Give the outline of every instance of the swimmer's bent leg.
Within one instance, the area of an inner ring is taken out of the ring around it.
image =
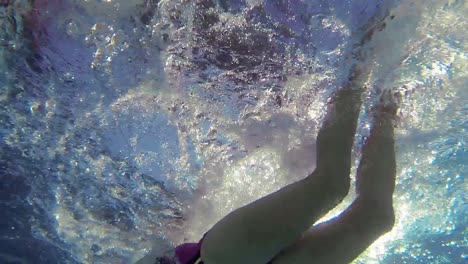
[[[396,165],[395,160],[392,117],[384,113],[377,117],[370,136],[363,149],[363,153],[357,176],[357,189],[358,197],[349,208],[336,218],[313,227],[304,234],[303,238],[283,251],[273,260],[273,264],[349,263],[358,256],[380,236],[392,229],[395,220],[392,202],[392,197],[395,186]]]
[[[317,168],[309,177],[285,187],[244,207],[238,209],[228,215],[216,224],[207,234],[202,245],[201,254],[203,261],[208,264],[252,264],[267,263],[283,249],[299,239],[306,230],[316,221],[345,197],[349,189],[349,174],[351,163],[351,152],[361,101],[361,89],[343,89],[336,94],[329,109],[328,118],[320,130],[317,141]]]

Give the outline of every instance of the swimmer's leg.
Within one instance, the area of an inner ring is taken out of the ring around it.
[[[329,107],[328,118],[319,132],[317,143],[317,168],[309,177],[285,187],[248,205],[234,211],[218,222],[206,235],[202,244],[201,255],[204,262],[208,264],[236,264],[240,263],[247,264],[267,263],[284,248],[294,242],[324,214],[342,200],[349,190],[349,174],[351,163],[351,153],[361,101],[361,90],[347,87],[337,93]],[[361,75],[354,74],[350,86],[356,85]]]
[[[302,239],[282,252],[274,259],[273,263],[297,264],[306,263],[349,263],[358,256],[380,236],[392,229],[395,220],[392,202],[392,197],[395,186],[396,165],[394,149],[393,120],[395,116],[396,108],[392,109],[383,106],[379,106],[376,113],[373,128],[369,137],[364,147],[356,181],[358,197],[341,215],[327,222],[315,226],[306,232]]]

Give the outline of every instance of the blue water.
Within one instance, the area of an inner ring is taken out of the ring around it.
[[[198,240],[213,224],[227,213],[306,175],[314,169],[314,138],[325,114],[327,98],[346,81],[353,50],[360,49],[369,55],[368,66],[372,68],[368,92],[359,125],[354,157],[358,161],[363,136],[368,132],[368,109],[376,99],[376,89],[395,89],[403,94],[396,134],[398,173],[394,199],[397,221],[394,230],[377,240],[354,263],[465,263],[468,257],[466,242],[467,214],[466,200],[468,96],[466,44],[467,8],[465,1],[439,0],[322,1],[318,0],[265,1],[257,0],[210,1],[38,0],[18,0],[0,8],[0,108],[0,212],[0,263],[132,263],[149,252],[162,252],[185,240]],[[386,27],[363,47],[355,38],[385,18]],[[352,192],[344,203],[326,217],[334,216],[355,198]]]

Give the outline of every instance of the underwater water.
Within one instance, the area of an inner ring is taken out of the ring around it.
[[[217,221],[230,211],[304,177],[314,169],[315,137],[325,114],[327,100],[347,79],[354,49],[366,49],[372,59],[366,61],[373,69],[368,83],[369,89],[359,123],[354,156],[357,165],[363,138],[369,130],[368,109],[376,99],[377,89],[395,89],[403,95],[396,132],[397,184],[394,199],[397,222],[393,230],[375,242],[353,263],[467,263],[467,211],[466,196],[468,155],[466,151],[468,116],[467,2],[458,0],[289,0],[217,0],[12,0],[0,5],[0,139],[0,263],[133,263],[151,250],[162,251],[184,241],[197,241]],[[386,25],[364,47],[355,38],[383,20]],[[353,192],[328,217],[338,214],[354,199]]]

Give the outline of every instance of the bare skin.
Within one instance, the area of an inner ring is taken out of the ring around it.
[[[358,197],[339,217],[310,228],[317,220],[344,198],[349,188],[349,175],[351,163],[351,148],[356,127],[358,111],[361,101],[357,91],[343,90],[336,94],[335,99],[339,103],[330,107],[334,121],[326,122],[320,131],[318,138],[318,167],[310,176],[233,212],[216,224],[207,234],[202,245],[201,255],[205,264],[228,263],[266,263],[273,259],[272,263],[349,263],[354,259],[380,236],[391,229],[394,223],[394,216],[392,204],[392,196],[395,185],[395,162],[393,130],[394,109],[380,105],[376,108],[373,129],[364,147],[356,181]]]
[[[356,181],[356,185],[358,196],[354,202],[339,216],[327,222],[317,225],[306,231],[303,237],[295,243],[284,250],[273,259],[272,263],[349,263],[357,257],[379,237],[392,229],[395,220],[392,202],[392,197],[395,186],[396,165],[394,152],[393,121],[395,117],[395,108],[379,105],[376,110],[372,131],[363,149],[362,158],[358,170]]]
[[[205,236],[201,250],[201,258],[205,264],[235,264],[288,263],[348,263],[354,259],[379,237],[393,227],[394,221],[392,198],[395,182],[395,161],[393,131],[393,120],[396,112],[394,107],[387,107],[382,103],[375,108],[374,124],[369,137],[364,147],[356,181],[358,197],[339,217],[313,227],[315,222],[336,205],[347,195],[350,183],[351,153],[360,108],[362,103],[361,96],[368,73],[365,69],[355,66],[351,72],[348,85],[336,93],[329,106],[327,119],[320,130],[317,139],[317,169],[310,175],[304,179],[287,186],[248,205],[234,211],[215,224]]]

